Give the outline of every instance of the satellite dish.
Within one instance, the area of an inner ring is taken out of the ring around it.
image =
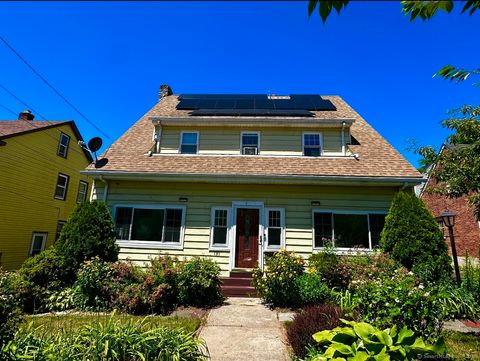
[[[97,160],[94,165],[95,165],[95,168],[101,168],[105,166],[108,162],[108,158],[100,158],[102,159]]]
[[[95,152],[96,152],[101,148],[102,144],[102,139],[99,137],[93,137],[88,143],[88,147],[90,151]]]

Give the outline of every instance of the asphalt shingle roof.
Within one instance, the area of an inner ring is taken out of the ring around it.
[[[315,112],[315,119],[334,119],[351,118],[356,119],[351,127],[351,134],[361,145],[349,145],[351,152],[359,154],[359,161],[352,157],[310,157],[288,156],[230,156],[166,154],[149,156],[145,154],[153,147],[152,135],[153,131],[152,117],[188,117],[190,110],[176,110],[177,96],[172,95],[163,98],[142,117],[109,148],[103,156],[109,159],[108,164],[99,170],[103,172],[114,171],[156,174],[173,174],[192,175],[199,174],[222,175],[300,176],[392,177],[405,178],[421,178],[421,174],[396,150],[339,96],[321,96],[336,105],[337,111],[323,111]]]

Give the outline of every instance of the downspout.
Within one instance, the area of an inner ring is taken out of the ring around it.
[[[101,181],[105,184],[103,195],[103,200],[106,204],[108,194],[108,190],[109,186],[107,181],[105,180],[104,180],[103,176],[100,176],[99,179]]]
[[[344,156],[346,155],[345,138],[344,129],[346,124],[344,120],[342,123],[341,134],[342,153],[343,157]]]

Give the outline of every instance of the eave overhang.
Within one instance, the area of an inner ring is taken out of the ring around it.
[[[327,119],[323,118],[289,117],[226,117],[204,116],[172,117],[149,117],[153,124],[157,126],[199,126],[212,127],[217,126],[256,127],[260,126],[265,127],[280,127],[295,128],[300,127],[305,128],[322,128],[343,127],[341,126],[349,127],[355,122],[355,118],[337,118]]]
[[[353,176],[329,175],[322,176],[288,175],[237,174],[174,173],[137,172],[121,171],[83,170],[80,173],[91,177],[95,179],[112,180],[147,181],[170,182],[187,182],[249,184],[271,184],[326,185],[349,186],[369,186],[412,187],[425,181],[424,177],[387,177]]]

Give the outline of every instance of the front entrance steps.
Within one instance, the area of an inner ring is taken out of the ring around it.
[[[252,272],[249,270],[242,270],[232,270],[229,277],[225,277],[221,278],[221,287],[223,295],[227,297],[257,297],[255,289],[252,284]]]

